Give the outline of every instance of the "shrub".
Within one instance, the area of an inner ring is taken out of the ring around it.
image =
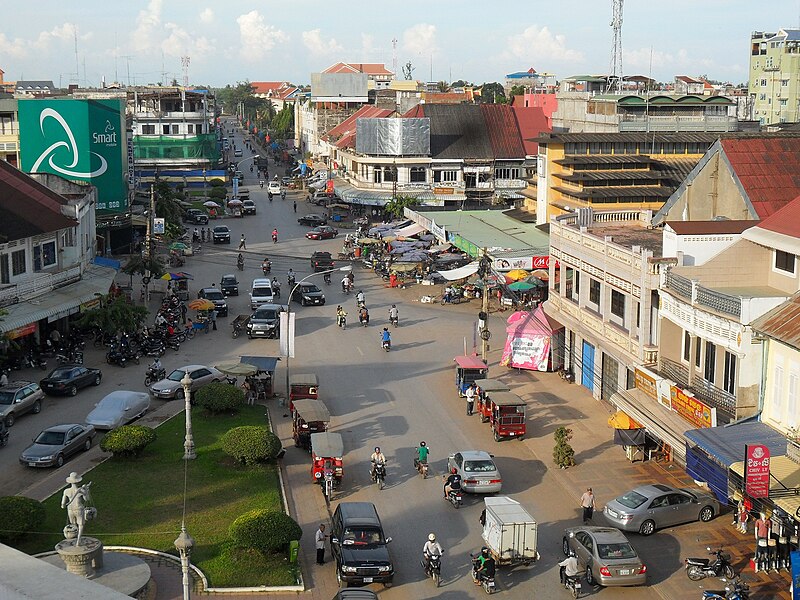
[[[201,388],[193,394],[194,403],[203,408],[211,414],[231,413],[235,413],[244,402],[245,398],[244,391],[238,387],[225,383],[212,383]]]
[[[227,194],[225,188],[221,187],[213,187],[209,192],[209,196],[212,198],[225,199]]]
[[[13,543],[24,537],[27,533],[39,529],[45,521],[46,513],[44,505],[40,502],[30,498],[17,496],[0,497],[0,543]]]
[[[563,469],[575,465],[574,454],[574,450],[568,442],[572,439],[572,430],[562,426],[556,429],[554,436],[556,443],[553,453],[554,462]]]
[[[114,456],[127,457],[134,457],[139,456],[146,446],[155,441],[157,436],[154,430],[149,427],[138,425],[125,425],[109,432],[103,439],[100,444],[102,450],[108,452],[112,452]]]
[[[273,552],[285,549],[291,540],[299,540],[302,535],[302,530],[295,520],[281,511],[271,511],[264,509],[256,509],[240,516],[230,525],[229,532],[232,539],[237,546],[256,549],[262,552]]]
[[[231,429],[223,435],[221,441],[223,451],[243,464],[249,465],[275,458],[281,449],[281,440],[265,426],[243,426]]]
[[[226,182],[222,179],[218,178],[214,178],[210,180],[209,179],[209,183],[212,188],[224,187]]]

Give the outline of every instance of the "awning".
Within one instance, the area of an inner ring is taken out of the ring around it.
[[[439,271],[437,273],[449,281],[453,281],[465,278],[477,273],[479,265],[478,262],[473,262],[461,267],[449,270]]]
[[[616,411],[608,420],[608,425],[615,429],[625,430],[638,429],[642,426],[623,411]]]
[[[415,223],[401,229],[395,231],[394,234],[398,237],[408,237],[413,236],[425,231],[425,228]]]
[[[734,463],[745,457],[745,444],[763,444],[768,447],[772,456],[778,456],[786,454],[786,437],[762,422],[749,422],[735,425],[687,430],[684,434],[689,443],[695,445],[727,469]]]
[[[637,429],[614,429],[614,441],[615,445],[628,446],[637,446],[641,447],[646,446],[647,442],[644,428]]]
[[[800,495],[793,495],[786,489],[791,490],[800,488],[800,465],[784,455],[770,457],[770,501],[791,516],[800,518],[797,512],[800,507]],[[730,470],[744,479],[744,460],[730,465]]]
[[[52,290],[41,296],[19,302],[6,308],[8,313],[0,322],[0,331],[7,332],[20,328],[43,319],[56,320],[79,311],[80,305],[95,299],[95,294],[107,294],[116,274],[114,269],[97,265],[92,265],[83,272],[80,280],[64,287]]]
[[[268,372],[274,372],[276,369],[277,361],[281,359],[277,357],[247,356],[240,356],[240,362],[255,366],[259,371]]]

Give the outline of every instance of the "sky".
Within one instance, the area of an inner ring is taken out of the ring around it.
[[[71,83],[96,87],[101,81],[143,84],[184,80],[180,57],[189,56],[189,83],[195,85],[223,86],[243,81],[290,81],[297,84],[310,83],[310,75],[338,62],[382,62],[391,70],[395,54],[398,68],[411,61],[415,80],[436,81],[502,82],[505,74],[532,68],[564,78],[571,75],[608,73],[610,64],[612,0],[503,0],[492,2],[469,0],[434,0],[311,2],[232,0],[218,3],[190,0],[37,0],[15,3],[14,10],[5,10],[0,28],[0,65],[6,81],[42,79],[64,87]],[[667,0],[626,0],[623,18],[623,73],[649,75],[660,81],[671,81],[675,75],[701,76],[736,84],[747,81],[749,33],[800,26],[800,0]]]

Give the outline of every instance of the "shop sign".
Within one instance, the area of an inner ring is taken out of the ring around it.
[[[435,237],[443,242],[447,241],[446,231],[443,227],[438,225],[431,219],[430,225],[428,228],[429,230]]]
[[[456,192],[455,191],[453,187],[434,187],[433,189],[433,193],[437,195],[452,195]]]
[[[5,336],[9,339],[15,339],[29,335],[35,333],[37,324],[36,323],[32,323],[9,331]]]
[[[658,396],[655,378],[637,368],[635,371],[635,387],[645,393],[649,397],[654,400],[658,400]]]
[[[793,600],[800,600],[800,551],[792,551],[790,555],[792,579],[792,596]]]
[[[765,445],[759,444],[746,445],[745,480],[745,490],[746,494],[753,498],[765,498],[769,496],[770,473],[770,451]]]
[[[673,385],[670,389],[671,408],[677,412],[685,420],[699,428],[709,428],[716,425],[716,411],[693,396],[689,395],[683,390]]]
[[[550,255],[544,256],[527,256],[508,258],[493,258],[493,268],[498,271],[502,272],[511,270],[520,269],[528,271],[541,269],[548,270],[550,262]],[[557,260],[554,268],[560,268]]]
[[[81,313],[100,307],[100,297],[97,297],[81,304],[80,303],[79,309]]]

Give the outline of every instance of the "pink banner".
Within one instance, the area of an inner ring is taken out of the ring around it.
[[[548,367],[551,342],[549,336],[539,335],[527,335],[523,332],[509,333],[500,364],[506,366],[546,372]]]
[[[745,491],[747,495],[753,498],[765,498],[769,496],[770,480],[770,452],[766,445],[754,444],[752,445],[746,445],[745,484]]]

